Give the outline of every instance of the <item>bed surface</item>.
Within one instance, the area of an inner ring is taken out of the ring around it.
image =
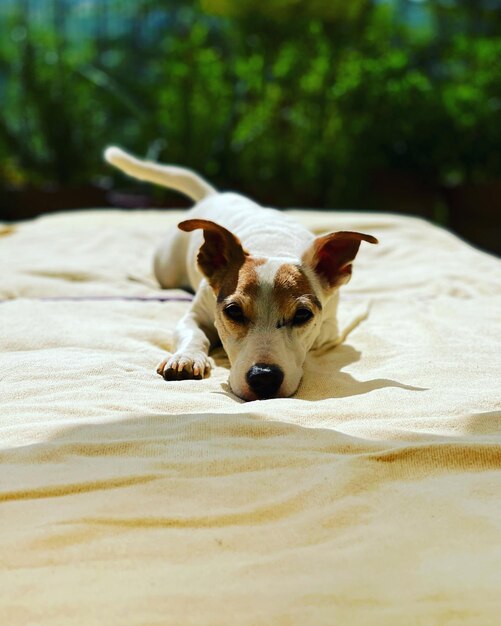
[[[182,219],[182,212],[96,210],[44,217],[0,232],[0,624],[302,625],[361,624],[399,625],[499,624],[501,577],[501,262],[422,220],[381,214],[293,211],[294,216],[317,232],[350,229],[377,235],[381,245],[361,247],[351,283],[342,289],[339,315],[342,330],[353,327],[342,345],[324,355],[310,354],[297,397],[244,403],[231,394],[227,384],[228,363],[221,349],[213,353],[218,367],[206,381],[165,382],[154,369],[171,345],[174,325],[189,304],[189,295],[180,290],[160,291],[151,273],[152,252],[168,226]]]

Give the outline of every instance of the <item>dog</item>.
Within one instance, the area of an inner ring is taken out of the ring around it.
[[[317,237],[286,214],[275,209],[263,208],[248,198],[231,192],[220,193],[200,176],[188,169],[139,160],[115,146],[105,150],[105,160],[130,176],[174,189],[190,197],[196,203],[176,229],[169,232],[154,256],[155,277],[163,288],[191,287],[195,295],[190,308],[176,327],[176,351],[160,363],[156,371],[167,380],[200,379],[209,376],[212,364],[209,352],[211,347],[221,343],[230,361],[229,385],[234,394],[246,401],[292,396],[301,382],[305,358],[309,351],[333,344],[338,336],[337,318],[338,288],[351,279],[352,265],[362,241],[378,244],[376,237],[356,232],[336,232]]]

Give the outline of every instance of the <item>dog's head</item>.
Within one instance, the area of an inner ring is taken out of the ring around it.
[[[352,232],[338,232],[315,238],[300,259],[254,257],[245,251],[236,235],[216,223],[200,219],[191,219],[180,223],[178,228],[187,232],[202,228],[205,239],[199,250],[198,265],[215,293],[217,304],[215,323],[220,338],[231,364],[230,385],[234,393],[245,400],[250,400],[290,396],[297,390],[301,379],[306,355],[313,345],[320,331],[325,305],[339,287],[350,280],[353,262],[362,240],[377,244],[375,237]]]

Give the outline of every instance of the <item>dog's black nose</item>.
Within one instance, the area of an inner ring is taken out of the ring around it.
[[[277,365],[261,364],[259,363],[252,366],[246,374],[246,380],[252,390],[256,395],[258,399],[265,399],[275,397],[284,378],[284,373]]]

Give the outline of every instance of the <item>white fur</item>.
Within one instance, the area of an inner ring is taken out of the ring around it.
[[[195,173],[188,169],[175,166],[166,165],[162,165],[149,161],[143,161],[139,160],[117,147],[110,147],[105,150],[104,157],[108,162],[132,177],[165,186],[180,191],[196,201],[203,199],[209,195],[217,193],[215,189],[206,181]]]
[[[267,363],[279,366],[284,371],[284,379],[277,395],[283,397],[291,395],[296,391],[301,379],[304,360],[308,350],[335,342],[338,332],[336,321],[337,291],[329,292],[323,290],[313,270],[303,264],[302,255],[315,239],[310,232],[285,214],[276,210],[263,208],[251,200],[234,193],[219,193],[199,176],[188,170],[139,161],[116,148],[110,148],[105,152],[107,160],[130,175],[171,187],[183,192],[199,202],[187,213],[187,219],[197,218],[210,220],[226,228],[239,238],[244,248],[255,258],[266,258],[266,262],[258,268],[259,285],[255,319],[242,342],[221,331],[215,294],[197,267],[196,258],[204,237],[201,229],[188,234],[176,228],[170,231],[155,255],[154,264],[155,274],[163,288],[190,286],[197,293],[190,308],[178,325],[176,331],[176,352],[159,365],[158,373],[185,371],[187,376],[203,377],[209,374],[212,363],[208,355],[211,346],[217,342],[219,335],[231,363],[229,383],[234,393],[245,400],[256,398],[246,381],[246,374],[255,363]],[[283,263],[300,265],[307,276],[323,309],[304,330],[288,327],[276,328],[282,316],[273,297],[273,285],[277,270]]]

